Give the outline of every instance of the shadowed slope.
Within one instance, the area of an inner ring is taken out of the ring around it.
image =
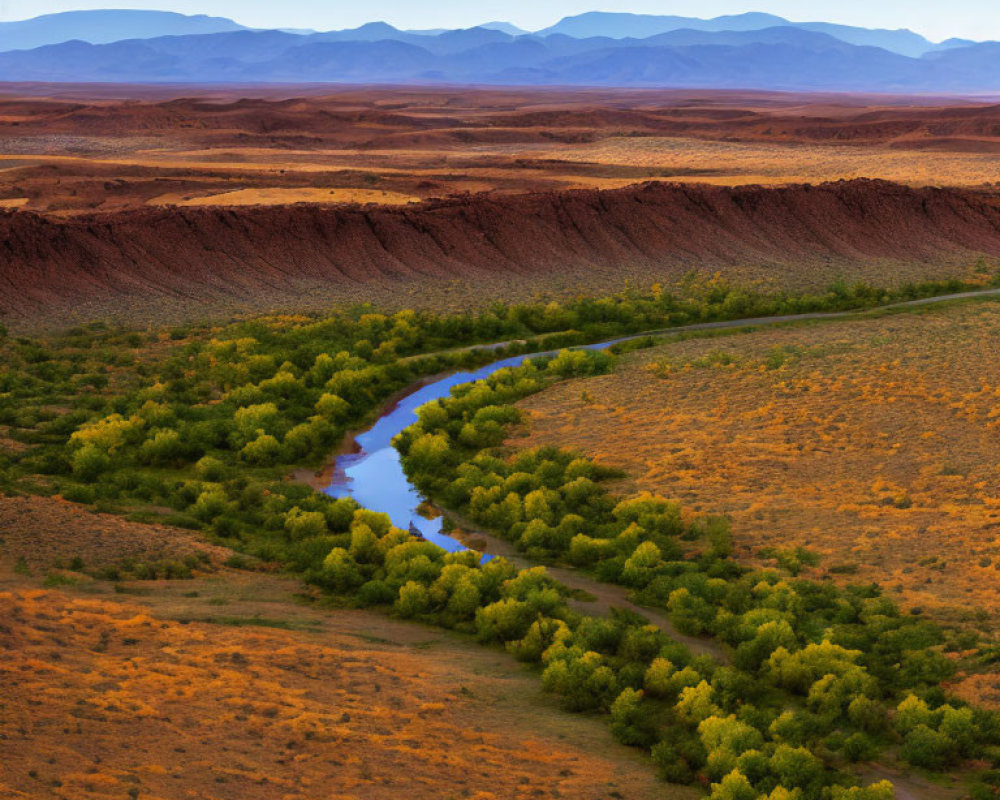
[[[461,198],[402,208],[299,206],[243,209],[162,209],[57,219],[22,212],[0,213],[0,313],[11,319],[30,317],[42,310],[110,299],[120,303],[132,298],[154,308],[159,297],[261,303],[319,294],[329,299],[379,299],[379,293],[456,279],[483,286],[499,280],[540,287],[555,276],[572,276],[577,291],[627,279],[652,281],[679,277],[692,268],[720,269],[737,278],[759,277],[790,286],[821,286],[840,274],[854,277],[853,265],[880,264],[880,284],[921,276],[887,269],[890,265],[927,264],[940,277],[940,262],[984,254],[1000,256],[1000,210],[988,195],[937,189],[912,189],[889,183],[865,180],[810,186],[728,188],[654,183],[620,190]]]

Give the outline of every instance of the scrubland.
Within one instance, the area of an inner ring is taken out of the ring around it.
[[[693,509],[725,513],[733,519],[736,543],[747,558],[758,558],[762,548],[804,546],[822,555],[821,570],[848,580],[873,580],[886,584],[907,603],[960,616],[1000,614],[996,575],[1000,565],[1000,480],[996,458],[1000,412],[1000,372],[994,355],[1000,350],[1000,308],[994,302],[847,321],[805,325],[673,342],[632,356],[611,376],[560,385],[523,402],[530,422],[518,447],[560,443],[626,471],[629,485],[675,498]]]
[[[1000,152],[943,148],[915,151],[904,146],[894,147],[828,143],[745,141],[717,141],[689,138],[649,137],[610,138],[596,143],[571,147],[557,146],[524,154],[559,160],[663,171],[667,174],[681,170],[691,170],[690,182],[724,185],[810,183],[863,178],[876,178],[914,186],[936,186],[992,188],[996,181]],[[599,188],[612,188],[613,183]],[[670,180],[686,180],[682,176]]]
[[[0,204],[64,216],[161,204],[270,205],[300,202],[395,202],[403,197],[436,198],[480,192],[564,191],[568,189],[611,188],[657,179],[725,184],[817,182],[855,177],[882,178],[916,186],[993,186],[999,155],[995,106],[952,98],[773,94],[755,92],[346,88],[305,86],[228,89],[180,87],[12,86],[0,94]]]
[[[508,657],[453,636],[365,611],[326,609],[293,578],[203,564],[185,579],[107,582],[86,574],[96,565],[136,559],[135,539],[153,538],[150,527],[68,508],[53,500],[33,499],[31,516],[24,516],[24,500],[2,498],[0,514],[20,519],[16,527],[3,526],[0,548],[0,680],[4,686],[0,732],[0,795],[6,798],[214,797],[219,798],[369,798],[465,796],[485,799],[518,797],[645,798],[694,796],[682,788],[666,789],[638,755],[615,743],[600,721],[568,715],[542,694],[536,680]],[[161,563],[172,556],[168,547],[191,537],[176,529],[165,550],[151,549],[143,557]],[[75,570],[59,555],[71,540],[81,542]],[[96,528],[104,532],[99,554],[87,545]]]
[[[226,734],[225,747],[244,756],[212,758],[191,784],[219,783],[244,793],[285,780],[284,794],[310,790],[302,781],[326,779],[312,748],[334,745],[343,785],[363,796],[396,790],[373,766],[355,773],[356,757],[380,765],[382,748],[414,755],[411,783],[468,788],[465,762],[412,752],[423,714],[447,710],[451,697],[403,683],[420,702],[370,700],[362,676],[382,675],[392,662],[365,654],[356,672],[345,671],[347,646],[301,640],[360,618],[368,636],[399,630],[405,619],[426,624],[429,637],[474,637],[497,666],[531,678],[564,709],[608,718],[612,737],[652,759],[648,769],[671,783],[710,785],[714,796],[828,797],[832,800],[884,800],[892,790],[879,778],[920,767],[957,792],[966,785],[980,797],[992,796],[1000,719],[947,693],[947,682],[993,646],[989,633],[938,625],[932,615],[904,614],[886,591],[873,584],[836,588],[800,574],[811,553],[779,548],[776,567],[740,563],[728,523],[712,510],[620,487],[615,469],[559,446],[513,456],[502,443],[522,415],[517,400],[616,369],[616,355],[567,351],[497,375],[421,412],[420,422],[397,440],[407,469],[427,494],[521,551],[515,562],[448,553],[391,525],[389,518],[286,479],[298,467],[319,464],[348,431],[365,424],[402,388],[431,375],[517,353],[551,349],[664,326],[758,315],[857,308],[963,288],[955,281],[885,290],[839,284],[818,295],[755,295],[715,280],[687,296],[630,293],[558,304],[506,306],[460,316],[405,312],[389,316],[361,307],[325,317],[283,316],[142,333],[95,325],[41,338],[4,337],[1,410],[4,517],[23,532],[4,537],[12,620],[2,636],[35,667],[64,675],[46,699],[58,710],[72,705],[78,720],[100,723],[105,748],[131,737],[136,714],[153,730],[137,747],[160,747],[159,721],[174,729],[184,707],[198,721],[199,747],[215,747],[204,723],[268,720],[261,743],[276,731],[296,771],[267,773]],[[24,690],[18,712],[39,725],[13,728],[18,768],[53,784],[135,789],[136,764],[87,749],[90,767],[67,772],[27,763],[45,737],[74,728],[47,726],[46,705],[31,706],[38,685],[21,663],[10,682]],[[573,768],[507,736],[497,762],[522,759],[545,786],[509,768],[497,793],[563,791]],[[617,614],[553,579],[545,563],[632,594],[635,602]],[[148,682],[124,681],[128,654],[152,641]],[[43,616],[74,621],[57,658]],[[308,604],[292,613],[276,572],[287,572]],[[580,779],[601,794],[627,791],[594,781],[607,763],[589,762]],[[432,733],[440,741],[467,741],[442,712]],[[524,692],[540,726],[548,701]],[[218,683],[231,668],[241,704]],[[343,715],[366,722],[365,735],[354,736]],[[135,619],[142,636],[114,632]],[[241,699],[251,693],[264,697],[264,709]],[[654,344],[642,337],[623,349],[627,352]],[[294,649],[294,669],[277,657]],[[475,346],[508,339],[498,351]],[[427,657],[450,660],[445,649]]]
[[[994,302],[673,342],[638,340],[614,355],[565,352],[456,391],[395,441],[412,480],[468,532],[503,539],[516,561],[446,553],[348,500],[334,500],[288,477],[314,468],[407,386],[445,371],[655,328],[752,316],[860,308],[996,283],[995,109],[979,104],[719,95],[394,91],[244,100],[225,93],[182,99],[163,89],[127,103],[111,89],[4,99],[0,221],[8,250],[3,316],[39,334],[0,339],[0,575],[4,693],[0,787],[16,796],[307,797],[338,790],[345,797],[651,797],[709,790],[714,800],[888,800],[893,776],[911,797],[997,797],[1000,775],[996,621],[1000,495],[995,462],[1000,321]],[[629,611],[614,613],[552,578],[567,571],[630,596]],[[143,321],[142,331],[89,321],[113,307]],[[859,175],[898,179],[782,189],[773,185]],[[81,316],[77,328],[52,334],[69,300]],[[585,191],[650,180],[678,180],[612,192]]]

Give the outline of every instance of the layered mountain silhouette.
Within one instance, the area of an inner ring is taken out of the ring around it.
[[[14,22],[0,22],[0,50],[27,49],[74,40],[79,40],[95,44],[108,43],[129,39],[142,39],[166,36],[206,34],[240,30],[244,27],[229,19],[202,15],[191,16],[170,12],[134,10],[96,10],[66,12],[40,16],[29,20]]]
[[[582,38],[603,36],[613,38],[647,38],[654,35],[682,29],[717,32],[722,31],[754,31],[768,28],[790,26],[803,30],[824,33],[851,44],[878,47],[903,55],[917,57],[938,49],[945,49],[964,44],[956,39],[940,46],[911,31],[903,29],[898,30],[868,29],[822,22],[791,22],[776,15],[754,12],[737,15],[722,16],[707,20],[686,17],[642,15],[624,13],[591,12],[565,18],[555,25],[539,32],[540,35],[561,34]]]
[[[379,21],[355,29],[329,32],[249,30],[230,20],[153,12],[100,11],[50,15],[25,22],[0,24],[0,81],[185,82],[306,82],[671,87],[896,92],[946,92],[991,93],[1000,90],[1000,44],[950,40],[938,45],[908,30],[871,30],[827,23],[794,23],[769,14],[751,13],[708,20],[597,12],[566,18],[551,28],[530,34],[500,21],[465,30],[402,31]]]

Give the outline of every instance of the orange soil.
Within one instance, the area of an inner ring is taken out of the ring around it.
[[[314,86],[230,88],[9,85],[0,90],[0,246],[7,297],[0,295],[0,313],[11,321],[65,324],[102,319],[146,324],[281,310],[313,310],[348,301],[462,311],[484,298],[529,301],[541,294],[602,293],[658,281],[669,284],[692,269],[724,270],[730,280],[795,290],[826,285],[834,278],[905,281],[957,275],[981,254],[996,255],[987,240],[997,231],[992,222],[969,239],[970,215],[953,207],[950,219],[912,219],[899,208],[864,209],[853,200],[818,212],[798,197],[770,196],[749,188],[737,219],[719,207],[705,187],[769,186],[878,177],[914,188],[948,186],[974,192],[980,201],[995,203],[1000,165],[1000,106],[957,99],[691,91],[320,87]],[[568,192],[607,190],[643,197],[648,180],[688,186],[687,208],[636,206],[622,219],[600,199],[576,203]],[[234,209],[237,216],[192,217],[166,205]],[[866,230],[844,230],[843,210],[874,220]],[[362,220],[346,203],[384,205]],[[395,210],[400,216],[376,219],[378,212]],[[241,216],[269,209],[275,217]],[[337,218],[317,219],[320,207]],[[702,227],[690,229],[691,213]]]
[[[375,190],[424,198],[480,191],[514,192],[616,187],[655,178],[737,184],[835,180],[844,177],[878,177],[919,185],[977,185],[995,182],[1000,164],[999,107],[955,99],[685,91],[508,90],[302,87],[239,89],[10,85],[0,95],[0,203],[14,201],[32,210],[69,214],[139,207],[166,194],[226,205],[226,192],[262,189],[260,203],[288,202],[277,190]]]
[[[561,712],[533,673],[507,655],[444,632],[370,612],[324,609],[294,580],[267,574],[224,570],[190,580],[111,584],[63,571],[64,588],[41,588],[41,576],[60,556],[59,548],[76,542],[87,559],[100,539],[104,554],[132,555],[138,537],[148,533],[151,546],[173,546],[162,530],[99,516],[51,500],[3,501],[0,506],[0,792],[2,798],[119,798],[271,800],[438,798],[630,798],[694,797],[694,792],[661,784],[647,758],[614,742],[604,721]],[[28,553],[35,578],[12,570],[17,555]]]
[[[306,188],[300,189],[261,188],[239,190],[201,197],[192,197],[173,195],[162,195],[149,201],[149,205],[173,205],[187,207],[222,205],[233,207],[238,206],[271,205],[306,203],[318,203],[322,204],[345,203],[392,205],[401,205],[420,201],[417,197],[386,191],[355,189]]]
[[[169,621],[137,604],[36,589],[0,590],[0,646],[6,653],[0,664],[4,701],[0,797],[120,798],[135,787],[142,797],[269,798],[439,798],[450,793],[480,798],[551,797],[599,798],[616,789],[625,797],[650,798],[670,789],[657,785],[651,768],[633,759],[605,741],[605,755],[597,752],[598,730],[573,736],[570,720],[559,719],[557,732],[526,724],[524,704],[506,695],[533,680],[510,662],[512,677],[496,676],[487,684],[479,674],[485,662],[461,648],[461,666],[451,666],[449,646],[422,651],[416,646],[367,644],[360,638],[364,631],[393,637],[395,624],[375,617],[337,611],[336,629],[316,633]],[[547,707],[540,715],[563,715]],[[511,710],[493,705],[513,701]]]
[[[876,581],[898,593],[904,603],[971,620],[979,609],[995,619],[1000,613],[1000,471],[996,457],[1000,442],[1000,304],[982,303],[897,315],[679,342],[629,356],[614,375],[562,384],[525,401],[529,436],[514,441],[519,448],[547,444],[576,448],[626,471],[635,487],[678,499],[691,510],[730,515],[740,556],[751,558],[762,546],[804,546],[822,555],[822,569],[856,570],[842,580]]]
[[[54,499],[35,497],[0,497],[0,552],[13,561],[22,560],[31,569],[43,570],[57,564],[67,564],[78,557],[87,569],[118,565],[127,559],[142,562],[165,560],[182,560],[187,556],[200,553],[208,554],[211,563],[220,564],[231,555],[231,551],[205,544],[189,532],[160,525],[138,525],[110,515],[88,513],[78,505]]]

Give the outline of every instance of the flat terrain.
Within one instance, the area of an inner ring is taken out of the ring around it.
[[[0,204],[63,215],[147,206],[200,204],[389,202],[481,192],[559,191],[577,188],[616,188],[652,179],[726,184],[814,182],[856,177],[882,178],[912,185],[993,186],[1000,166],[1000,106],[952,99],[686,91],[375,89],[307,86],[226,88],[0,85]]]
[[[923,311],[680,341],[628,356],[612,376],[560,384],[523,402],[528,422],[517,447],[551,444],[575,448],[628,472],[629,489],[650,490],[678,500],[691,511],[730,515],[740,556],[753,561],[762,548],[803,546],[822,556],[819,571],[843,580],[880,582],[911,608],[920,607],[956,620],[1000,617],[1000,478],[996,456],[1000,442],[1000,303],[988,301]]]
[[[604,722],[562,712],[542,692],[538,678],[505,654],[431,628],[394,621],[375,613],[322,608],[305,596],[297,582],[265,573],[221,569],[186,580],[109,583],[58,569],[43,557],[75,539],[84,558],[92,558],[95,529],[103,532],[103,556],[120,544],[120,557],[134,556],[134,537],[156,531],[44,501],[0,500],[4,543],[0,546],[0,679],[4,689],[0,713],[0,797],[122,798],[127,796],[242,798],[419,798],[630,798],[694,797],[693,791],[663,785],[643,755],[614,742]],[[27,554],[30,569],[12,567]]]

